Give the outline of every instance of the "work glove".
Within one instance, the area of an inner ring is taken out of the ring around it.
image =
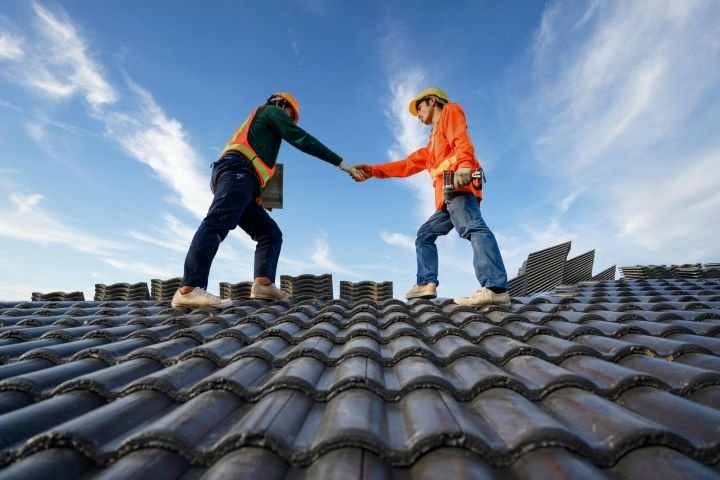
[[[471,168],[462,167],[464,168],[459,168],[455,171],[454,176],[454,184],[455,188],[469,185],[472,179],[472,172]]]
[[[351,177],[357,181],[362,181],[361,180],[359,180],[361,174],[357,171],[355,167],[351,167],[346,164],[343,159],[338,166],[340,169],[348,173]]]
[[[354,166],[354,169],[359,173],[358,177],[354,177],[356,181],[361,182],[373,177],[372,170],[372,166],[364,164]]]

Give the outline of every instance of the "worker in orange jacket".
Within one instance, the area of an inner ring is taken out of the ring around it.
[[[404,159],[379,165],[355,165],[361,176],[355,179],[361,182],[370,178],[406,177],[424,171],[429,172],[434,186],[436,211],[418,231],[416,242],[417,266],[417,283],[406,293],[406,298],[435,298],[438,282],[438,255],[435,243],[438,236],[448,234],[454,226],[461,237],[470,241],[473,249],[475,273],[480,285],[470,297],[454,297],[455,304],[474,306],[510,304],[505,267],[495,238],[481,216],[480,205],[482,190],[472,185],[472,172],[480,168],[468,133],[465,115],[460,105],[449,101],[447,94],[439,88],[429,88],[422,92],[409,103],[409,111],[426,125],[433,125],[428,144],[412,153]],[[451,201],[445,203],[443,191],[443,173],[446,169],[454,172],[454,190]]]

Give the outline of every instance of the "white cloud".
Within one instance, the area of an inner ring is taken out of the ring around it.
[[[87,46],[70,21],[62,15],[57,15],[36,3],[33,7],[38,19],[38,29],[45,41],[39,43],[33,51],[33,58],[30,67],[35,75],[25,75],[32,85],[53,96],[64,97],[80,92],[91,106],[97,107],[114,102],[117,98],[114,90],[102,76],[100,69],[87,53]]]
[[[130,81],[131,90],[135,93],[139,104],[132,114],[123,112],[112,113],[102,117],[111,138],[115,138],[130,156],[152,168],[157,177],[173,189],[177,195],[176,202],[199,218],[204,217],[211,199],[208,183],[209,167],[206,172],[200,172],[200,165],[204,163],[199,155],[188,142],[187,135],[179,121],[167,117],[164,112],[156,103],[150,93]]]
[[[45,127],[43,124],[32,122],[34,123],[26,123],[25,127],[29,137],[34,141],[39,144],[43,144],[47,135]]]
[[[404,249],[408,250],[415,251],[415,243],[414,239],[405,234],[391,232],[381,231],[379,234],[383,241],[389,245],[398,247]]]
[[[11,61],[18,60],[25,56],[25,53],[23,47],[23,39],[15,37],[3,32],[0,36],[0,59],[11,60]]]
[[[27,301],[31,301],[31,292],[37,292],[48,293],[54,291],[67,291],[59,288],[44,288],[37,285],[21,284],[17,282],[0,282],[0,301],[10,301],[14,302],[20,300]]]
[[[427,128],[408,112],[408,103],[421,90],[425,75],[418,69],[407,72],[396,72],[392,74],[389,83],[391,94],[390,107],[385,113],[387,121],[395,139],[395,143],[388,149],[388,157],[390,161],[400,160],[419,148],[427,144],[429,132]],[[417,209],[416,216],[424,221],[435,211],[434,198],[434,192],[431,181],[428,175],[422,172],[411,177],[394,180],[411,189],[416,197],[417,201]]]
[[[720,182],[720,142],[716,134],[720,113],[720,4],[711,0],[679,2],[663,1],[647,3],[612,1],[583,4],[560,0],[550,3],[534,38],[532,62],[535,76],[530,100],[520,112],[534,138],[534,154],[550,178],[548,196],[563,198],[549,229],[547,223],[527,228],[532,239],[554,240],[541,248],[574,238],[603,244],[615,263],[671,263],[712,260],[720,254],[717,240],[720,229],[712,220],[720,209],[717,186]]]
[[[196,232],[197,227],[192,227],[182,222],[176,217],[167,213],[163,213],[163,225],[154,229],[151,234],[132,230],[125,233],[128,237],[173,251],[185,254],[188,250],[193,237]],[[217,254],[217,258],[227,262],[240,261],[245,263],[249,261],[248,252],[254,252],[256,245],[242,230],[236,228],[222,244]],[[239,252],[230,246],[229,238],[237,239],[244,249]]]
[[[10,205],[6,206],[0,206],[0,235],[24,240],[44,245],[57,244],[82,252],[99,255],[126,249],[123,244],[111,241],[85,233],[79,230],[61,223],[58,219],[59,215],[44,209],[40,204],[44,197],[40,194],[24,195],[16,193],[10,193],[8,197]]]
[[[106,258],[104,262],[119,270],[132,273],[138,278],[155,278],[166,279],[171,278],[178,273],[175,268],[163,268],[156,265],[138,261],[125,261],[116,259]]]
[[[188,226],[171,214],[165,213],[163,216],[163,224],[162,228],[156,228],[154,235],[136,231],[129,231],[125,234],[131,238],[165,248],[174,251],[183,253],[187,251],[191,240],[196,230]]]
[[[313,253],[311,254],[311,258],[315,265],[314,266],[319,268],[323,271],[342,274],[358,278],[360,277],[360,275],[341,265],[332,259],[327,233],[322,232],[315,242]]]

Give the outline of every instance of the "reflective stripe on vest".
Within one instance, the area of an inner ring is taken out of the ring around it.
[[[265,163],[257,154],[250,145],[248,139],[248,134],[250,126],[258,110],[257,107],[240,126],[235,131],[221,153],[220,158],[230,151],[238,151],[251,162],[260,181],[261,188],[264,188],[267,182],[273,175],[275,169],[268,166]]]
[[[457,159],[456,155],[452,155],[454,156],[449,157],[443,161],[436,167],[434,169],[430,170],[430,174],[432,178],[434,178],[441,173],[446,170],[453,165],[457,163]]]
[[[430,170],[430,174],[433,179],[438,175],[444,171],[447,170],[458,162],[456,155],[447,158],[436,167],[434,169]],[[477,158],[474,159],[477,161]]]

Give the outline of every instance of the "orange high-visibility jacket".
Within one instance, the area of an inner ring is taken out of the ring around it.
[[[372,166],[372,173],[374,177],[382,178],[411,176],[426,169],[431,176],[435,193],[435,205],[437,210],[442,209],[444,201],[443,192],[443,171],[466,167],[474,170],[480,167],[474,153],[474,148],[468,133],[465,115],[459,104],[450,102],[444,106],[439,120],[431,133],[427,146],[419,149],[402,160]],[[466,191],[474,193],[478,198],[482,199],[482,191],[474,189],[470,184],[464,187],[458,187],[455,191]]]

